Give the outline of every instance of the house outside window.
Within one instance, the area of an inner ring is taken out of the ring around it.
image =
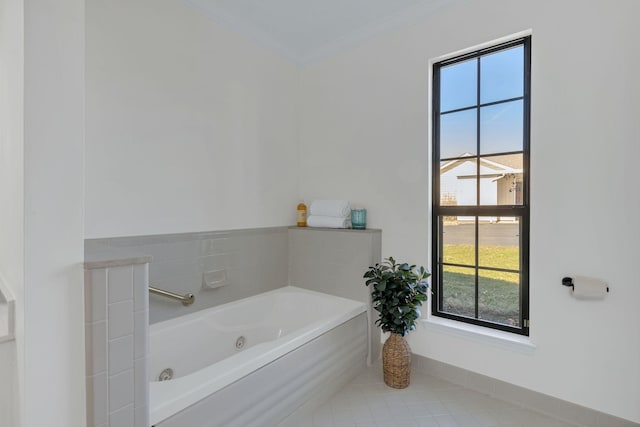
[[[529,36],[437,62],[433,66],[433,145],[432,254],[433,285],[432,314],[438,316],[525,335],[529,334],[529,183],[530,73],[531,41]]]

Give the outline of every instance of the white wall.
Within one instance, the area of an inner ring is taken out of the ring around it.
[[[22,416],[23,426],[82,426],[85,422],[83,295],[83,165],[84,131],[83,127],[84,75],[84,0],[24,0],[24,321],[24,352],[20,359],[24,366]]]
[[[23,15],[22,0],[0,0],[0,207],[0,281],[10,288],[16,299],[17,323],[16,328],[17,340],[0,344],[0,415],[0,426],[19,426],[20,400],[18,371],[24,374],[22,359],[24,352],[24,263],[23,250],[24,246],[23,195],[23,64]],[[18,365],[18,354],[22,363]]]
[[[300,194],[306,198],[342,197],[362,204],[368,209],[369,226],[383,228],[383,255],[423,264],[429,264],[429,219],[428,74],[429,59],[525,30],[533,28],[532,103],[531,336],[537,348],[530,354],[448,334],[427,324],[411,335],[410,343],[416,353],[640,423],[640,335],[636,327],[640,322],[640,286],[636,267],[637,243],[640,239],[640,199],[635,172],[640,154],[639,134],[640,90],[637,75],[640,64],[638,52],[640,2],[632,0],[580,2],[490,0],[463,3],[433,19],[397,33],[382,36],[358,48],[305,69],[301,75],[300,162]],[[578,302],[559,283],[564,275],[586,275],[608,279],[612,293],[602,302]]]
[[[296,67],[270,52],[217,25],[200,11],[179,0],[107,1],[87,0],[86,111],[86,238],[243,228],[292,224],[298,199],[296,119],[298,71]]]
[[[0,426],[5,427],[11,427],[19,425],[18,417],[19,393],[17,387],[17,372],[16,341],[0,343],[0,377],[3,381],[0,385]]]

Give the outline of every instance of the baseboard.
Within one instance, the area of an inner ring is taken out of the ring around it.
[[[416,371],[431,375],[513,404],[542,413],[551,417],[584,427],[640,427],[640,424],[604,413],[515,385],[419,355],[414,354],[412,358],[412,366]]]

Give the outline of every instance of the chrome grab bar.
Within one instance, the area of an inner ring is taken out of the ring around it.
[[[180,301],[184,306],[188,306],[194,303],[195,297],[193,294],[189,293],[182,295],[160,289],[150,286],[149,287],[149,291],[150,293],[166,297],[172,299]]]

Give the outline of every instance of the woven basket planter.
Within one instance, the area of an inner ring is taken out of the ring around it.
[[[387,385],[393,388],[402,389],[408,387],[410,382],[411,360],[411,350],[405,338],[399,334],[391,333],[389,337],[384,344],[382,352],[384,381]]]

